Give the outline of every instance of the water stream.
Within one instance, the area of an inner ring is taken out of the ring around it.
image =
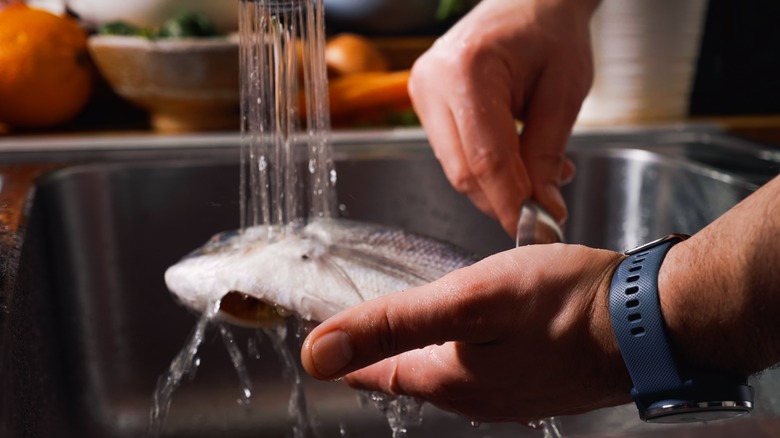
[[[324,10],[321,2],[309,0],[241,0],[239,12],[240,66],[241,78],[241,228],[261,224],[277,225],[273,232],[285,233],[287,225],[309,218],[334,216],[336,210],[335,188],[336,176],[328,140],[330,124],[326,70],[324,58]]]
[[[206,312],[201,315],[185,345],[172,361],[168,371],[161,375],[157,382],[147,430],[148,436],[155,437],[159,436],[165,428],[165,423],[172,399],[173,392],[179,387],[184,377],[189,376],[193,378],[199,364],[198,351],[204,340],[205,334],[209,324],[219,310],[219,302],[209,304]]]
[[[330,125],[326,64],[324,59],[325,35],[323,2],[314,0],[242,0],[239,11],[242,135],[241,196],[242,227],[264,224],[274,224],[273,232],[284,234],[291,226],[304,219],[335,216],[338,203],[334,192],[337,178],[329,143]],[[293,384],[289,411],[297,420],[295,436],[304,436],[311,428],[299,371],[293,356],[280,336],[266,333],[283,362]],[[395,438],[404,436],[409,421],[420,421],[410,415],[405,416],[400,413],[412,405],[419,416],[420,409],[417,402],[405,396],[389,401],[374,403],[386,414]]]

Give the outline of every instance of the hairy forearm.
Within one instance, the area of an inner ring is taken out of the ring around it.
[[[659,291],[662,308],[672,342],[684,360],[694,364],[749,374],[760,371],[780,362],[780,177],[773,180],[690,239],[673,247],[663,263],[659,277]]]

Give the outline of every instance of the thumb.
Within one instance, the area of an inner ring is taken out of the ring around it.
[[[438,281],[419,287],[395,293],[371,300],[346,310],[325,321],[311,332],[304,343],[301,358],[304,369],[314,377],[322,380],[339,378],[353,371],[403,352],[449,341],[484,342],[491,336],[492,330],[482,326],[479,331],[473,329],[475,321],[485,315],[480,310],[476,292],[478,275],[468,275],[473,265],[449,274]]]

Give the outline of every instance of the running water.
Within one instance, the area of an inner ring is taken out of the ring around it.
[[[407,427],[420,425],[423,419],[422,410],[424,405],[414,398],[406,396],[394,396],[379,392],[372,392],[364,391],[359,393],[359,399],[362,405],[372,405],[386,416],[392,432],[392,438],[405,438],[407,434]]]
[[[239,11],[242,135],[241,178],[241,228],[262,224],[274,225],[269,232],[285,233],[290,224],[309,218],[334,217],[338,207],[335,191],[337,177],[328,140],[330,124],[326,66],[324,56],[325,39],[323,2],[315,0],[242,0]],[[290,412],[299,421],[294,436],[303,436],[311,428],[299,372],[292,354],[281,337],[265,331],[277,353],[282,359],[293,383]],[[387,417],[395,438],[403,438],[407,425],[420,423],[421,405],[413,399],[405,396],[381,401],[373,394],[370,398]]]
[[[323,5],[321,0],[239,0],[239,30],[241,86],[241,137],[240,216],[241,230],[264,224],[270,241],[280,238],[308,219],[336,217],[338,205],[335,193],[337,177],[328,141],[330,125],[326,69],[324,57],[325,38]],[[149,425],[150,435],[157,436],[163,431],[172,394],[184,376],[192,374],[197,366],[197,354],[207,327],[220,308],[217,302],[199,320],[191,337],[158,383]],[[310,419],[297,360],[285,341],[286,330],[262,331],[269,338],[292,385],[289,413],[297,420],[293,432],[295,438],[316,435]],[[394,438],[405,438],[408,426],[419,425],[422,420],[422,404],[411,397],[392,397],[378,393],[361,393],[363,404],[371,404],[386,415]],[[239,405],[250,404],[253,388],[244,357],[229,327],[219,324],[219,332],[239,378],[240,388]],[[256,341],[262,341],[259,333],[247,346],[249,356],[257,358]],[[346,437],[346,428],[340,424],[340,434]]]
[[[326,69],[324,57],[325,37],[323,3],[316,0],[241,0],[239,11],[239,28],[241,91],[241,229],[262,224],[270,225],[268,233],[285,233],[290,225],[308,218],[334,217],[336,210],[335,187],[335,170],[328,141],[330,125]],[[301,438],[311,434],[311,426],[300,374],[292,353],[285,342],[286,332],[266,330],[265,334],[270,340],[292,384],[289,412],[297,420],[293,436]]]
[[[543,434],[543,438],[563,438],[562,426],[559,418],[555,417],[549,417],[533,422],[529,423],[529,426],[533,428],[542,430]]]
[[[262,224],[275,225],[271,232],[284,233],[287,225],[307,218],[334,217],[336,210],[335,187],[336,177],[328,139],[330,124],[326,67],[324,57],[325,38],[323,5],[320,0],[241,0],[239,12],[239,31],[241,86],[241,228]]]
[[[308,217],[315,218],[332,217],[336,211],[335,188],[335,171],[328,142],[330,124],[324,51],[324,10],[321,0],[239,0],[239,43],[241,82],[241,132],[240,221],[242,229],[261,224],[268,224],[269,234],[282,234],[291,225]],[[155,391],[148,428],[149,436],[159,436],[163,431],[172,396],[186,375],[193,373],[198,364],[197,353],[209,324],[220,308],[217,301],[202,315],[185,346],[172,362],[168,370],[159,380]],[[293,391],[289,410],[297,419],[296,437],[302,437],[311,431],[300,377],[281,335],[268,332],[269,337],[288,371],[292,370]],[[243,405],[250,403],[252,387],[244,359],[230,330],[222,324],[219,330],[240,380],[241,390],[238,404]],[[302,173],[300,163],[307,163]]]
[[[161,376],[158,380],[153,399],[153,403],[148,424],[147,435],[153,437],[159,436],[165,428],[165,423],[170,406],[173,392],[178,388],[182,380],[186,376],[194,377],[194,373],[200,363],[197,357],[199,348],[203,342],[207,327],[219,310],[219,302],[211,304],[206,312],[202,314],[184,347],[172,361],[168,371]]]
[[[219,330],[224,344],[228,352],[235,370],[236,370],[241,388],[241,396],[237,401],[239,405],[249,405],[252,392],[252,385],[243,355],[238,347],[232,332],[226,325],[220,323]]]
[[[312,421],[310,420],[304,391],[302,384],[301,375],[295,359],[289,347],[285,342],[287,331],[285,326],[278,326],[275,330],[269,329],[261,330],[270,340],[274,349],[281,361],[283,368],[283,373],[288,380],[292,383],[291,395],[288,408],[288,412],[295,418],[297,423],[293,431],[294,438],[303,438],[313,435]]]

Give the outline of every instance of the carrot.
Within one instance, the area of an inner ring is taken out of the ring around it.
[[[370,124],[372,120],[383,120],[388,113],[397,113],[406,111],[411,108],[411,101],[407,89],[410,72],[409,70],[388,72],[364,72],[348,74],[329,80],[328,88],[331,117],[334,125],[347,126],[355,124]],[[305,96],[301,95],[301,109],[300,114],[305,117]]]
[[[342,120],[368,112],[380,111],[390,108],[394,110],[411,107],[411,102],[407,89],[410,70],[391,72],[379,72],[357,73],[342,76],[331,81],[329,86],[331,117],[336,121]]]

